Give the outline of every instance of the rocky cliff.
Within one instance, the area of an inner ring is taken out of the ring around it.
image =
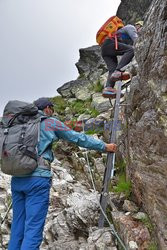
[[[133,184],[133,193],[138,204],[148,213],[156,231],[157,241],[160,249],[167,249],[167,193],[166,189],[167,181],[167,148],[166,146],[167,142],[166,138],[167,134],[167,122],[166,117],[167,107],[166,103],[167,97],[166,53],[167,47],[166,43],[167,33],[167,1],[160,0],[148,1],[140,1],[134,2],[128,1],[121,1],[117,14],[127,22],[133,22],[137,19],[143,19],[143,14],[147,12],[144,27],[137,42],[135,55],[138,65],[137,76],[132,79],[131,90],[127,97],[129,106],[128,110],[129,122],[129,142],[130,162],[128,172]]]
[[[167,167],[167,115],[167,80],[166,59],[167,4],[167,0],[137,1],[122,0],[121,4],[118,10],[122,18],[128,22],[140,19],[149,7],[149,11],[145,17],[145,25],[135,46],[135,60],[127,67],[132,75],[131,85],[121,102],[129,104],[121,108],[120,120],[122,125],[118,138],[119,149],[117,155],[116,172],[110,186],[108,216],[114,224],[117,231],[128,250],[133,249],[146,250],[167,249]],[[87,151],[60,141],[54,145],[55,160],[52,165],[53,173],[53,182],[51,192],[51,200],[44,233],[44,240],[40,250],[96,250],[118,250],[120,246],[108,225],[103,229],[97,229],[97,223],[99,216],[99,195],[101,190],[106,158],[106,154],[102,154],[92,151]],[[82,130],[83,123],[87,132],[97,138],[108,140],[110,123],[112,118],[113,110],[109,101],[101,97],[101,91],[106,80],[106,68],[100,54],[100,46],[93,46],[85,49],[80,49],[80,58],[77,64],[79,75],[77,79],[64,84],[58,91],[61,96],[53,98],[57,115],[65,121],[74,120],[78,130]],[[0,173],[0,220],[4,218],[11,199],[10,188],[10,178]],[[12,214],[11,210],[7,215],[3,224],[0,228],[0,249],[5,250],[9,239],[10,227]],[[90,172],[92,172],[96,188],[96,192],[92,186]],[[122,10],[127,13],[124,18]],[[86,152],[88,156],[89,162],[87,161]]]
[[[146,13],[149,9],[150,5],[151,4],[153,0],[133,0],[135,1],[127,0],[121,0],[121,4],[119,6],[117,11],[117,15],[127,24],[128,23],[134,24],[136,21],[143,20]]]
[[[161,0],[154,0],[148,13],[145,20],[145,24],[140,37],[136,45],[136,58],[139,66],[137,79],[129,96],[129,101],[130,107],[129,111],[130,123],[130,136],[129,140],[131,161],[129,170],[131,178],[133,182],[134,192],[138,201],[149,214],[151,219],[155,226],[160,248],[161,249],[167,249],[167,162],[167,91],[167,1]]]

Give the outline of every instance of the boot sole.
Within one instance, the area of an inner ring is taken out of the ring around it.
[[[113,78],[115,77],[112,78],[111,76],[111,81],[117,82],[115,81],[129,80],[131,78],[130,75],[131,74],[125,74],[127,75],[122,75],[122,76],[118,78]]]
[[[105,98],[115,99],[116,98],[116,94],[108,95],[110,94],[103,94],[101,95]],[[120,98],[124,97],[124,93],[123,95],[122,92]]]
[[[105,98],[109,98],[114,99],[116,98],[116,94],[115,93],[113,94],[103,94],[101,95]]]

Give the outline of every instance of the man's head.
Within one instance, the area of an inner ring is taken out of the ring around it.
[[[137,21],[135,24],[135,26],[138,32],[140,31],[143,26],[143,21]]]
[[[50,116],[53,115],[54,111],[53,104],[49,99],[50,98],[43,97],[41,98],[40,98],[35,101],[34,100],[34,104],[38,107],[38,109],[43,111],[46,115]]]

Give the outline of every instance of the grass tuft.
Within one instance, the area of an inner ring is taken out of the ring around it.
[[[117,185],[113,187],[113,191],[119,193],[123,193],[127,196],[125,197],[129,197],[131,193],[132,189],[132,186],[130,181],[126,181],[126,177],[125,174],[123,174],[118,177],[118,181]]]

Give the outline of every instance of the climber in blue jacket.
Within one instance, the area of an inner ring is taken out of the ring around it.
[[[43,230],[49,204],[49,195],[51,184],[51,180],[52,174],[50,165],[54,158],[51,148],[54,141],[58,141],[60,138],[76,144],[79,146],[100,151],[101,152],[115,152],[117,147],[115,144],[107,144],[100,140],[94,139],[94,138],[83,133],[79,133],[72,130],[63,123],[52,116],[54,112],[53,103],[47,98],[40,98],[34,102],[38,108],[40,113],[48,117],[41,122],[39,143],[38,146],[39,164],[35,171],[28,175],[13,177],[11,183],[12,196],[13,218],[11,229],[10,241],[8,246],[8,250],[38,250],[42,241]]]

